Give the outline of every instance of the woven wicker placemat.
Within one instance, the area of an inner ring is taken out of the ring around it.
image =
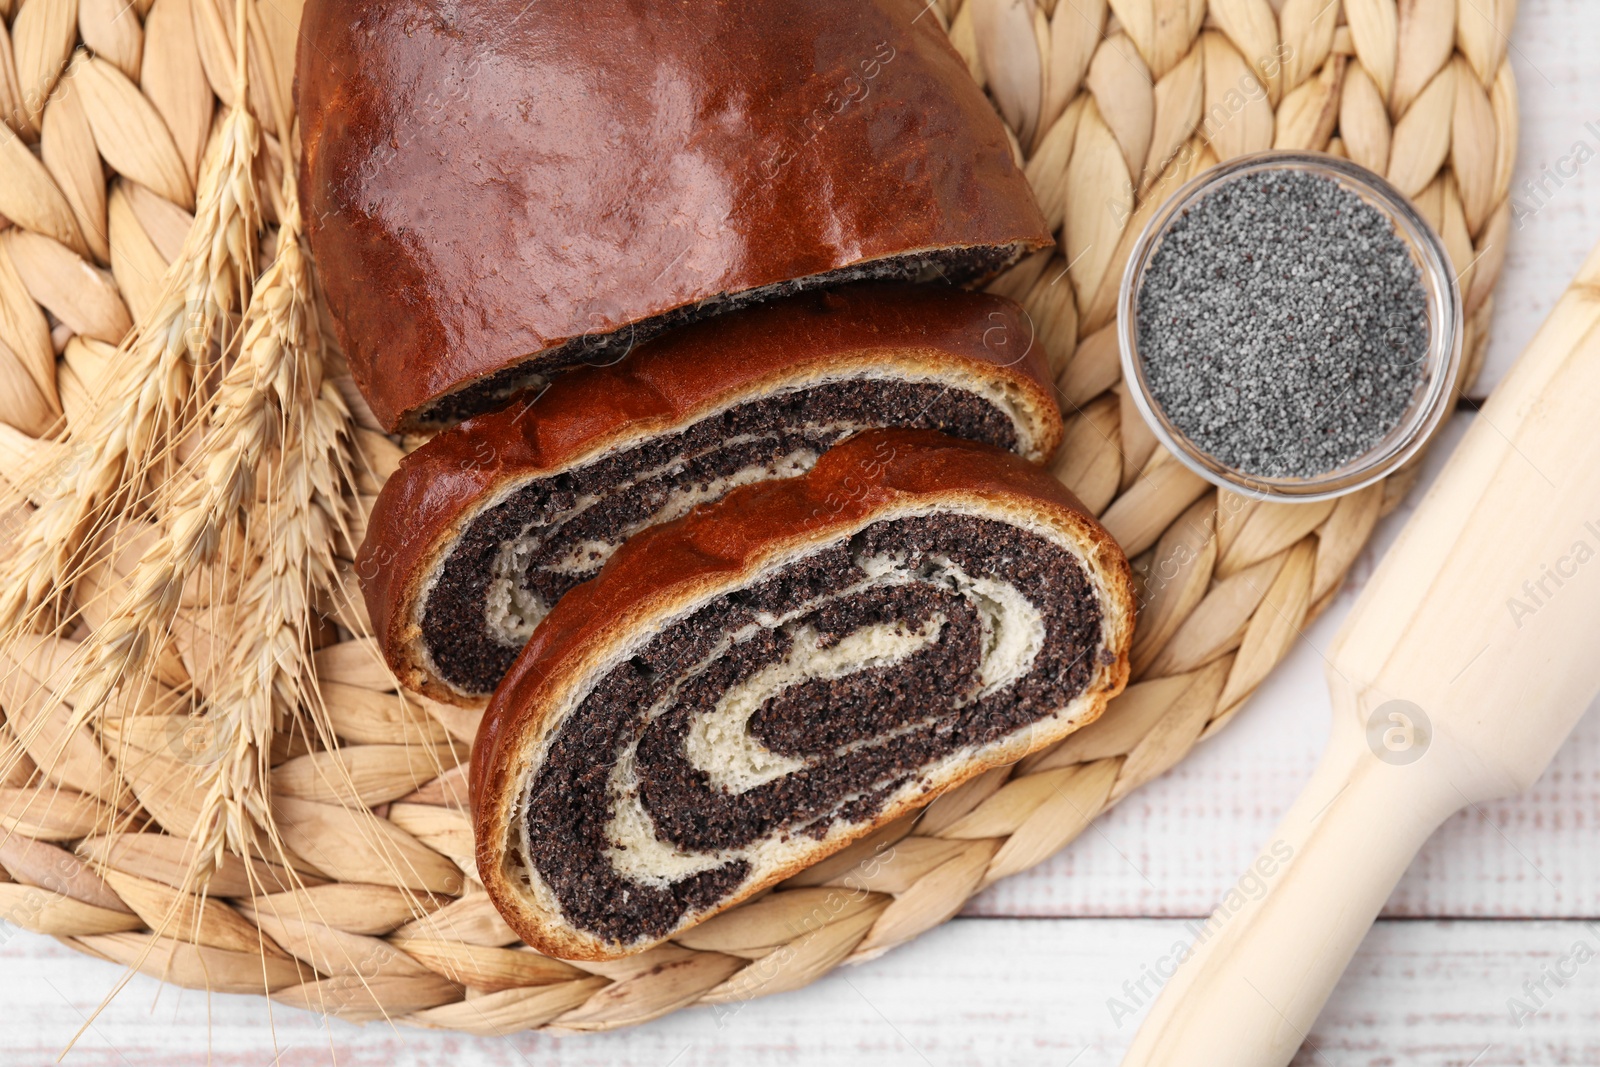
[[[282,863],[231,856],[212,877],[206,897],[184,894],[186,839],[198,814],[197,769],[218,758],[210,720],[144,703],[75,727],[69,713],[82,694],[55,679],[135,573],[138,554],[123,551],[82,572],[75,615],[10,658],[0,696],[8,722],[0,739],[0,918],[185,987],[261,994],[315,1011],[481,1033],[599,1030],[634,1024],[695,1003],[725,1003],[802,986],[841,963],[871,957],[947,920],[985,885],[1037,863],[1073,839],[1093,818],[1223,727],[1331,597],[1378,519],[1410,485],[1408,473],[1330,504],[1259,505],[1209,487],[1156,445],[1119,382],[1113,298],[1132,240],[1162,197],[1214,162],[1268,147],[1329,150],[1386,174],[1439,230],[1459,272],[1468,314],[1465,381],[1480,365],[1509,223],[1508,192],[1517,135],[1516,94],[1506,55],[1511,0],[934,0],[932,7],[1013,131],[1060,248],[1022,264],[993,286],[1024,303],[1050,356],[1069,430],[1055,469],[1135,559],[1142,597],[1131,687],[1099,723],[1014,767],[990,772],[768,893],[643,955],[611,963],[571,965],[521,949],[475,880],[461,769],[475,726],[474,715],[398,695],[364,633],[358,596],[335,597],[316,636],[314,688],[341,743],[334,752],[285,731],[273,749],[269,786]],[[0,471],[13,485],[4,503],[13,530],[52,490],[15,472],[71,469],[73,444],[59,425],[82,426],[121,359],[130,326],[161,314],[162,277],[183,253],[207,162],[231,128],[234,0],[0,0],[0,387]],[[262,4],[252,18],[249,102],[263,129],[263,217],[207,218],[225,241],[259,241],[263,265],[277,252],[282,111],[296,38],[295,3]],[[188,589],[153,669],[169,691],[207,693],[221,627],[202,589]],[[402,448],[380,433],[331,351],[326,367],[354,414],[360,504],[368,504]],[[349,540],[328,535],[345,594],[352,593]],[[226,307],[190,328],[225,329],[240,313]]]

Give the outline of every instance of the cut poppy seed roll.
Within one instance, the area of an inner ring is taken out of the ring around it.
[[[350,368],[377,418],[389,429],[437,428],[494,408],[567,367],[611,361],[662,328],[810,287],[867,279],[968,281],[991,275],[1052,239],[999,118],[923,0],[542,0],[473,0],[309,0],[302,22],[296,79],[308,235]]]
[[[760,891],[972,776],[1040,749],[1095,719],[1125,683],[1134,609],[1129,568],[1121,549],[1052,476],[1007,452],[922,431],[870,431],[835,447],[804,477],[744,487],[683,519],[645,531],[617,552],[600,577],[572,591],[547,617],[491,699],[473,750],[471,792],[480,878],[509,925],[540,952],[573,959],[609,959],[644,949]]]
[[[619,544],[648,525],[670,520],[745,483],[803,473],[833,443],[863,429],[887,426],[931,429],[1003,447],[1039,463],[1053,455],[1063,432],[1041,352],[1023,309],[1001,297],[962,290],[879,283],[808,294],[734,313],[662,336],[614,367],[586,368],[562,377],[532,404],[476,418],[437,436],[406,458],[379,495],[357,565],[372,621],[390,665],[407,687],[451,703],[480,707],[546,612],[567,590],[594,575]]]

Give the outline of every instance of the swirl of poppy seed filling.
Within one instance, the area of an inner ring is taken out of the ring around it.
[[[987,397],[937,382],[878,378],[827,382],[738,405],[678,431],[614,452],[592,463],[530,482],[473,521],[455,543],[422,603],[422,642],[432,670],[465,694],[491,693],[548,609],[572,587],[594,576],[620,543],[643,528],[681,516],[698,503],[713,501],[747,482],[804,474],[833,443],[865,428],[894,427],[932,429],[1014,450],[1020,446],[1014,418]]]
[[[688,916],[712,907],[761,873],[761,849],[804,835],[819,839],[843,825],[867,825],[890,803],[926,789],[929,769],[952,753],[972,758],[1068,707],[1107,661],[1100,604],[1078,558],[1055,541],[996,519],[944,512],[879,522],[696,608],[601,675],[561,724],[527,786],[520,825],[512,830],[512,868],[533,867],[571,925],[622,945],[667,935]]]

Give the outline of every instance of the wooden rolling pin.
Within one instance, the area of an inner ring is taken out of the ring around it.
[[[1330,743],[1321,764],[1254,867],[1268,891],[1233,914],[1216,913],[1157,1001],[1123,1062],[1125,1067],[1276,1067],[1289,1063],[1394,886],[1427,837],[1456,810],[1524,790],[1539,776],[1600,687],[1600,251],[1596,252],[1481,413],[1360,597],[1326,660],[1334,712]]]

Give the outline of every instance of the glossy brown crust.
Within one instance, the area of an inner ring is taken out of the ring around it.
[[[1011,152],[1002,124],[921,0],[678,0],[308,0],[303,19],[296,74],[307,226],[332,311],[358,384],[385,427],[405,426],[428,401],[574,338],[605,334],[700,301],[907,253],[946,248],[1050,244],[1049,231]]]
[[[551,724],[546,716],[603,661],[611,648],[646,620],[666,618],[709,595],[744,584],[770,560],[810,544],[822,544],[897,511],[974,501],[1023,521],[1045,518],[1051,526],[1072,532],[1090,560],[1091,580],[1102,581],[1110,592],[1102,606],[1110,633],[1106,646],[1115,657],[1091,686],[1095,707],[1065,732],[1091,722],[1126,684],[1134,617],[1131,571],[1120,547],[1063,485],[1049,473],[1002,450],[925,431],[884,430],[865,432],[831,449],[805,477],[749,485],[678,520],[645,530],[619,549],[596,578],[571,590],[542,622],[497,689],[480,724],[471,759],[469,787],[480,878],[513,930],[541,951],[571,959],[605,959],[619,955],[591,937],[536,917],[520,902],[504,865],[518,777]],[[719,911],[794,872],[789,869],[719,904]],[[1034,737],[998,762],[1009,762],[1054,739]],[[910,804],[880,812],[876,826],[903,814]]]
[[[1027,458],[1044,463],[1057,448],[1063,432],[1042,346],[1034,343],[1032,323],[1022,308],[1004,297],[947,287],[865,284],[793,297],[722,316],[663,335],[615,366],[583,368],[561,376],[534,402],[475,418],[440,434],[406,457],[384,486],[374,506],[356,566],[371,620],[390,666],[407,686],[451,703],[473,703],[430,677],[412,657],[414,606],[428,577],[468,523],[510,482],[557,471],[604,450],[686,426],[709,412],[819,374],[871,367],[970,376],[1011,390],[1032,425],[1037,443]]]

